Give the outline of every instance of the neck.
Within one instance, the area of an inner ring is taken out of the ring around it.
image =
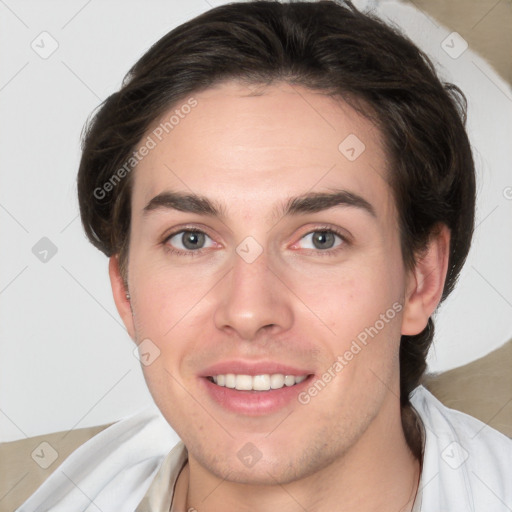
[[[197,510],[201,512],[212,512],[220,510],[228,512],[261,512],[278,509],[282,512],[331,512],[335,510],[342,512],[378,511],[383,512],[408,512],[412,510],[419,483],[421,468],[420,460],[413,454],[406,440],[399,414],[389,421],[389,416],[377,418],[349,451],[327,464],[319,471],[289,482],[276,481],[275,485],[252,483],[240,483],[230,479],[228,475],[223,478],[213,474],[190,456],[187,470],[188,484],[185,510]],[[407,432],[408,440],[412,432]]]

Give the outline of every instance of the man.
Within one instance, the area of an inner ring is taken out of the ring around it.
[[[427,58],[409,41],[375,19],[333,2],[302,3],[250,2],[218,7],[175,29],[153,46],[131,69],[121,90],[104,101],[85,134],[78,186],[82,222],[89,239],[110,258],[109,269],[115,302],[130,336],[139,347],[145,378],[161,415],[145,413],[117,423],[82,447],[20,510],[78,510],[269,511],[370,511],[510,510],[512,506],[511,471],[512,441],[471,417],[446,409],[420,385],[434,329],[432,314],[452,290],[469,249],[474,221],[475,183],[472,155],[464,126],[464,96],[453,86],[439,82]],[[183,441],[169,452],[157,443],[164,434],[162,416]]]

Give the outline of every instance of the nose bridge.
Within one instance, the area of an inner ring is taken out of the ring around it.
[[[216,328],[236,331],[241,339],[253,340],[263,328],[276,330],[289,328],[292,322],[292,316],[291,305],[280,281],[269,267],[270,263],[267,253],[260,248],[257,255],[249,240],[248,245],[242,242],[233,256],[233,264],[232,269],[224,283],[215,313]]]
[[[253,300],[258,301],[268,295],[270,295],[270,286],[268,273],[270,272],[268,267],[269,263],[267,254],[262,252],[259,256],[252,261],[246,259],[238,253],[233,259],[232,286],[232,291],[233,295],[238,297],[240,306],[245,302],[248,306]]]

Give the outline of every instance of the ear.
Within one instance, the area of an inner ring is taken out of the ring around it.
[[[440,223],[431,235],[427,248],[417,259],[415,267],[408,275],[401,335],[415,335],[420,333],[427,325],[428,320],[435,310],[441,298],[447,273],[450,243],[450,229],[445,225]]]
[[[135,333],[133,317],[130,300],[127,296],[128,291],[126,287],[120,272],[118,255],[112,255],[109,260],[109,274],[114,300],[119,314],[131,338],[135,341]]]

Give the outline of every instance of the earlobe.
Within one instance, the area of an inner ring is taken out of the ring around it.
[[[132,310],[130,301],[131,299],[120,272],[119,265],[118,255],[112,255],[109,260],[109,274],[114,301],[119,314],[132,340],[135,340],[135,334]]]
[[[418,257],[415,268],[409,273],[406,292],[401,334],[406,335],[417,335],[426,327],[428,320],[438,306],[442,296],[448,267],[450,242],[450,229],[442,223],[432,234],[428,246],[422,255]]]

